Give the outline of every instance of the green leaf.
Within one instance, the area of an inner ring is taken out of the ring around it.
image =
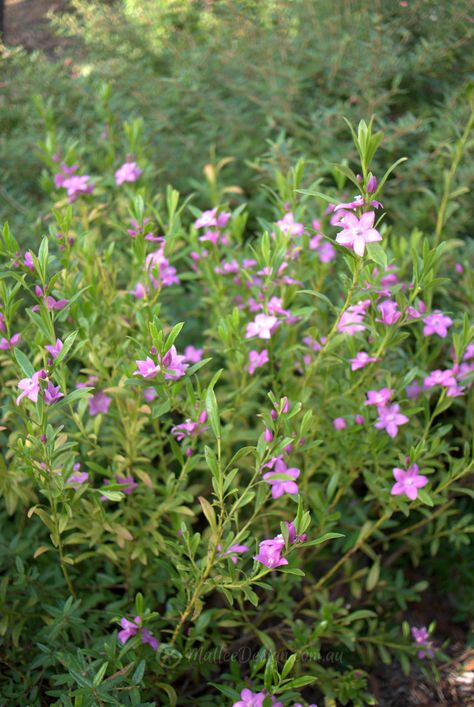
[[[22,371],[27,378],[31,378],[35,372],[35,370],[30,362],[24,353],[20,349],[16,348],[14,350],[16,360]]]
[[[305,547],[318,545],[328,540],[342,537],[346,537],[343,534],[331,532],[328,532],[318,538],[311,540],[307,542],[303,543]]]

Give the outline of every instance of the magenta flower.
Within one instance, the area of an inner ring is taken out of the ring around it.
[[[305,542],[307,539],[307,534],[303,534],[299,535],[296,534],[296,529],[294,523],[292,522],[285,521],[288,529],[288,534],[290,543],[293,544],[297,542]]]
[[[423,332],[424,336],[429,336],[435,334],[443,338],[447,337],[448,329],[454,322],[440,311],[437,310],[424,318],[424,327]]]
[[[117,186],[119,186],[125,182],[136,182],[142,173],[142,171],[136,162],[125,162],[115,173],[115,181]]]
[[[278,320],[275,316],[271,316],[261,313],[256,315],[255,319],[247,325],[246,336],[245,338],[250,338],[257,337],[263,339],[270,339],[278,325]]]
[[[34,373],[31,378],[27,378],[21,379],[18,383],[18,388],[23,392],[16,398],[16,405],[18,406],[20,402],[24,397],[28,397],[31,401],[35,403],[37,402],[40,389],[40,385],[39,381],[45,377],[44,371],[41,370]]]
[[[204,349],[200,348],[196,348],[190,344],[189,346],[185,347],[184,352],[184,356],[183,360],[189,363],[195,364],[201,361],[203,357]]]
[[[394,404],[387,406],[378,406],[378,412],[379,416],[375,424],[376,429],[385,430],[391,438],[395,438],[398,433],[398,427],[409,422],[409,418],[399,412],[400,408],[399,404]]]
[[[31,251],[27,250],[24,255],[24,259],[23,263],[25,267],[27,267],[30,271],[34,272],[34,263],[33,261]]]
[[[373,228],[375,213],[374,211],[363,213],[359,220],[353,213],[348,213],[344,215],[343,224],[343,230],[337,234],[336,241],[340,244],[353,249],[356,254],[362,257],[364,255],[366,244],[382,240],[380,233]]]
[[[284,542],[283,538],[275,538],[262,541],[259,545],[259,552],[253,559],[259,562],[269,568],[275,568],[279,566],[287,565],[288,561],[284,558],[281,557],[281,553],[284,547]]]
[[[46,345],[45,348],[51,355],[53,359],[56,359],[63,347],[63,343],[58,337],[54,346],[52,345]]]
[[[436,369],[431,372],[424,380],[424,385],[427,389],[433,387],[437,385],[444,387],[456,386],[457,382],[455,377],[453,371],[449,369],[445,370]]]
[[[411,500],[415,500],[418,495],[418,489],[423,487],[428,483],[428,479],[426,476],[419,474],[419,468],[417,464],[413,464],[406,470],[395,468],[393,470],[393,474],[396,481],[391,490],[391,495],[399,495],[404,494]]]
[[[255,693],[246,688],[241,691],[240,696],[241,699],[236,702],[234,702],[232,707],[263,707],[263,702],[266,696],[266,692]]]
[[[184,376],[188,365],[185,361],[185,356],[178,354],[174,344],[165,354],[162,359],[158,354],[158,359],[161,363],[165,375],[165,379],[172,380],[176,380]]]
[[[40,286],[35,286],[35,293],[37,297],[42,298],[44,303],[49,310],[60,310],[64,308],[70,301],[66,299],[62,299],[58,301],[50,295],[46,296]],[[38,311],[39,307],[37,306],[32,307],[32,311]]]
[[[0,331],[6,332],[5,320],[5,317],[3,313],[1,311],[0,314]]]
[[[248,371],[250,375],[253,375],[256,369],[262,367],[264,364],[269,362],[268,352],[267,349],[264,349],[260,352],[253,350],[249,351],[249,358]]]
[[[372,174],[367,182],[366,189],[366,193],[370,194],[374,193],[377,189],[378,184],[377,182],[377,178],[373,175]]]
[[[375,357],[371,357],[366,351],[358,352],[354,358],[350,359],[351,365],[351,370],[355,371],[363,368],[369,364],[377,361],[378,359]]]
[[[294,494],[298,494],[298,487],[294,479],[298,478],[300,474],[300,470],[297,468],[288,468],[282,459],[277,459],[272,470],[263,474],[263,478],[272,488],[272,496],[275,500],[280,497],[285,493]],[[288,480],[275,478],[275,475],[279,475],[284,474],[291,477],[292,480]]]
[[[64,396],[60,390],[60,386],[54,386],[52,382],[49,380],[47,386],[44,392],[44,400],[46,405],[51,405],[59,399]]]
[[[129,291],[129,294],[136,298],[137,299],[144,299],[145,296],[147,292],[147,290],[143,284],[139,282],[135,285],[135,286],[133,290]]]
[[[392,300],[385,300],[378,305],[377,309],[379,310],[381,317],[378,321],[387,325],[393,325],[399,320],[401,316],[401,312],[399,311],[397,302]]]
[[[111,403],[113,399],[106,395],[103,391],[99,391],[93,396],[89,400],[89,412],[90,416],[95,416],[101,413],[107,414]]]
[[[89,476],[88,472],[80,472],[80,464],[74,464],[73,469],[74,473],[68,478],[67,483],[75,487],[78,487],[89,480]]]
[[[340,431],[346,428],[347,424],[346,420],[342,417],[338,417],[333,420],[333,426],[335,430]]]
[[[147,402],[151,402],[157,397],[157,393],[155,389],[151,387],[149,387],[144,389],[143,394],[144,397]]]
[[[188,418],[185,422],[177,425],[171,428],[171,432],[176,438],[180,442],[187,438],[195,438],[203,434],[209,427],[204,425],[207,420],[207,412],[202,412],[197,422]]]
[[[148,629],[143,628],[141,632],[141,640],[142,644],[148,644],[154,650],[158,650],[159,646],[160,645],[158,641]]]
[[[151,282],[156,289],[160,288],[162,286],[166,287],[180,283],[180,281],[176,274],[176,269],[168,263],[169,262],[164,253],[164,244],[159,249],[148,254],[145,261],[145,265]]]
[[[392,389],[387,388],[383,388],[379,390],[371,390],[367,392],[367,399],[364,404],[369,405],[384,406],[391,398],[394,392]]]
[[[0,340],[0,349],[5,351],[13,348],[18,345],[21,339],[21,335],[18,333],[13,335],[10,339],[2,337]]]

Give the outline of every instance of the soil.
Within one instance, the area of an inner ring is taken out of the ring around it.
[[[67,9],[70,0],[4,0],[4,36],[3,40],[6,44],[14,46],[22,46],[30,51],[41,49],[51,56],[55,51],[60,43],[51,28],[48,17],[49,12],[59,12]]]

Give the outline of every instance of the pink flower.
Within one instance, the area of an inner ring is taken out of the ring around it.
[[[363,323],[364,314],[358,311],[355,311],[354,306],[351,306],[342,314],[337,325],[337,332],[345,333],[351,336],[358,332],[364,331],[366,327]]]
[[[165,375],[165,379],[170,380],[176,380],[184,376],[188,365],[185,361],[185,356],[178,354],[175,346],[173,345],[164,355],[162,359],[158,354],[158,359],[161,363]]]
[[[66,298],[58,301],[50,295],[46,296],[43,291],[41,287],[37,285],[35,288],[35,293],[37,297],[42,298],[44,303],[49,310],[60,310],[64,308],[69,302]],[[32,307],[32,311],[38,311],[39,307],[37,306]]]
[[[271,316],[261,313],[256,315],[255,319],[247,325],[246,338],[250,338],[257,337],[263,339],[270,339],[275,330],[278,325],[278,320],[275,316]]]
[[[428,482],[428,477],[419,474],[419,465],[413,464],[406,470],[395,468],[393,470],[393,474],[396,481],[391,490],[391,495],[399,495],[404,494],[411,500],[415,500],[418,495],[418,489],[424,487]]]
[[[139,375],[145,378],[155,378],[161,370],[161,366],[153,361],[149,356],[144,360],[136,360],[137,367],[138,367],[136,371],[134,371],[133,375]]]
[[[259,545],[259,552],[253,559],[259,562],[269,568],[275,568],[279,566],[287,565],[288,561],[284,558],[281,557],[281,553],[284,547],[284,542],[283,538],[275,538],[262,541]]]
[[[357,414],[354,419],[356,424],[358,425],[362,425],[365,423],[365,419],[363,415]]]
[[[147,291],[145,287],[142,283],[138,282],[133,290],[129,291],[129,294],[138,299],[142,299],[146,296]]]
[[[445,387],[456,386],[457,382],[452,370],[449,369],[445,370],[436,369],[431,372],[424,380],[424,387],[429,388],[439,385]]]
[[[190,344],[189,346],[185,347],[183,360],[187,361],[186,362],[194,364],[199,362],[202,360],[204,351],[202,348],[196,348]]]
[[[0,314],[0,331],[3,331],[3,333],[6,329],[5,322],[5,317],[3,313],[1,311]]]
[[[301,236],[304,232],[304,224],[295,222],[294,216],[291,212],[287,212],[284,217],[277,222],[277,224],[280,229],[285,235],[294,236]]]
[[[149,630],[141,627],[141,618],[138,616],[134,616],[134,621],[130,621],[124,618],[121,619],[120,624],[122,629],[118,634],[119,643],[125,644],[130,638],[134,636],[140,631],[141,641],[144,644],[148,644],[155,650],[157,650],[159,646],[159,642],[157,640]]]
[[[95,416],[101,413],[107,414],[111,403],[113,399],[106,395],[103,391],[99,391],[93,396],[89,400],[89,412],[90,416]]]
[[[297,468],[288,468],[282,459],[278,459],[275,463],[273,470],[263,474],[263,478],[272,488],[272,496],[275,500],[280,497],[285,493],[294,494],[298,494],[298,487],[294,479],[298,478],[300,474],[300,470]],[[288,480],[276,478],[274,476],[284,474],[294,480]]]
[[[142,173],[142,171],[136,162],[125,162],[115,173],[115,181],[117,186],[119,186],[125,182],[136,182]]]
[[[23,392],[16,398],[16,405],[18,406],[20,402],[24,397],[28,397],[31,401],[35,403],[37,402],[40,389],[39,381],[45,377],[44,371],[42,370],[33,373],[32,378],[27,378],[21,379],[18,383],[18,388]]]
[[[442,338],[447,337],[448,329],[454,322],[440,311],[436,309],[432,314],[425,317],[424,322],[424,327],[423,332],[424,336],[428,336],[436,334]]]
[[[151,402],[157,397],[157,393],[155,389],[151,387],[149,387],[144,389],[143,394],[144,398],[149,402]]]
[[[338,417],[333,420],[333,426],[335,430],[340,431],[346,428],[347,424],[346,420],[342,417]]]
[[[336,241],[340,244],[353,249],[356,254],[362,257],[364,254],[366,244],[383,240],[378,231],[373,228],[375,213],[374,211],[363,213],[359,220],[353,213],[347,213],[344,217],[343,224],[343,231],[339,232],[336,237]]]
[[[86,472],[80,472],[80,464],[75,464],[73,468],[74,473],[68,478],[67,483],[73,485],[71,486],[77,487],[88,481],[90,475]]]
[[[256,369],[261,367],[269,361],[268,353],[267,349],[264,349],[260,352],[253,350],[249,351],[249,357],[248,372],[252,376]]]
[[[179,284],[180,281],[176,274],[176,269],[168,263],[169,262],[164,253],[164,244],[159,249],[148,254],[145,261],[145,265],[151,281],[154,287],[157,289],[162,286],[167,287],[173,284]]]
[[[61,186],[62,188],[66,189],[69,203],[73,202],[82,194],[86,194],[91,193],[94,189],[96,185],[89,183],[90,176],[86,175],[82,176],[74,175],[63,180]]]
[[[34,263],[33,261],[31,251],[27,250],[24,255],[24,259],[23,263],[25,267],[27,267],[30,271],[34,272]]]
[[[433,657],[434,653],[432,649],[432,644],[429,639],[429,633],[425,626],[421,627],[422,628],[411,627],[411,633],[414,640],[417,644],[424,648],[424,650],[420,650],[417,654],[418,658],[423,659],[428,655],[429,657]]]
[[[194,421],[188,418],[185,422],[177,425],[171,428],[171,432],[179,442],[183,441],[186,437],[193,438],[200,436],[209,428],[203,424],[207,421],[207,413],[203,412],[199,417],[198,421]]]
[[[54,386],[52,382],[49,380],[47,386],[44,392],[44,400],[46,405],[51,405],[60,398],[65,396],[63,394],[60,390],[59,386]]]
[[[245,545],[237,544],[230,546],[228,550],[223,553],[219,552],[219,556],[222,557],[229,556],[234,565],[237,564],[238,559],[239,558],[235,555],[247,552],[251,549]],[[220,551],[220,546],[218,546],[218,550]]]
[[[398,309],[398,305],[396,301],[390,300],[385,300],[379,304],[377,308],[381,315],[381,319],[377,320],[387,325],[392,325],[396,323],[399,319],[401,317],[401,313]]]
[[[377,178],[373,175],[372,174],[367,183],[366,187],[366,191],[369,195],[370,194],[374,193],[377,189],[378,184],[377,182]]]
[[[378,406],[378,412],[379,416],[375,424],[376,429],[384,429],[391,438],[395,438],[398,433],[398,427],[409,422],[409,418],[399,412],[400,408],[399,404],[394,404],[387,406]]]
[[[307,539],[307,534],[303,534],[299,535],[296,534],[296,529],[294,523],[292,522],[285,521],[288,529],[288,537],[291,544],[298,542],[305,542]]]
[[[379,390],[371,390],[367,392],[367,399],[364,404],[369,405],[384,406],[390,400],[392,396],[394,391],[388,388],[383,388]]]
[[[63,343],[58,337],[54,346],[52,345],[45,345],[45,349],[50,353],[53,359],[56,359],[63,347]]]
[[[333,245],[329,241],[324,241],[317,249],[318,254],[321,262],[325,263],[329,263],[337,257],[337,252]]]
[[[266,692],[255,693],[246,688],[241,691],[240,696],[241,699],[236,702],[234,702],[232,707],[263,707],[263,702],[266,696]]]
[[[351,370],[355,371],[363,368],[369,364],[377,361],[378,359],[375,357],[371,357],[367,352],[363,351],[358,352],[354,358],[350,359],[351,365]]]
[[[194,226],[196,229],[203,228],[207,228],[212,227],[217,225],[216,212],[217,214],[217,208],[202,212],[201,216],[195,221]]]

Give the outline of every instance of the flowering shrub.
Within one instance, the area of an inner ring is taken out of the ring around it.
[[[245,204],[233,208],[222,200],[217,174],[205,169],[216,197],[203,212],[169,186],[164,195],[156,195],[149,160],[140,148],[140,123],[126,126],[128,154],[109,154],[97,175],[79,161],[75,146],[61,145],[57,137],[43,145],[48,174],[43,180],[55,204],[39,247],[23,252],[8,225],[3,228],[0,297],[2,408],[0,486],[7,515],[4,561],[9,571],[0,585],[2,653],[7,677],[2,689],[12,704],[73,704],[308,705],[324,699],[355,705],[375,704],[367,680],[373,660],[396,661],[408,674],[411,661],[435,661],[442,648],[434,628],[410,625],[408,606],[420,600],[429,583],[409,572],[438,553],[441,541],[463,550],[472,528],[469,511],[474,365],[472,275],[458,241],[432,242],[418,230],[402,234],[385,222],[383,188],[401,159],[381,175],[372,173],[372,161],[383,137],[369,122],[351,130],[360,163],[354,171],[345,163],[336,168],[338,189],[317,183],[302,189],[304,162],[277,174],[265,211],[274,213],[272,221],[251,213],[258,226],[250,229]],[[326,665],[328,650],[340,658]]]

